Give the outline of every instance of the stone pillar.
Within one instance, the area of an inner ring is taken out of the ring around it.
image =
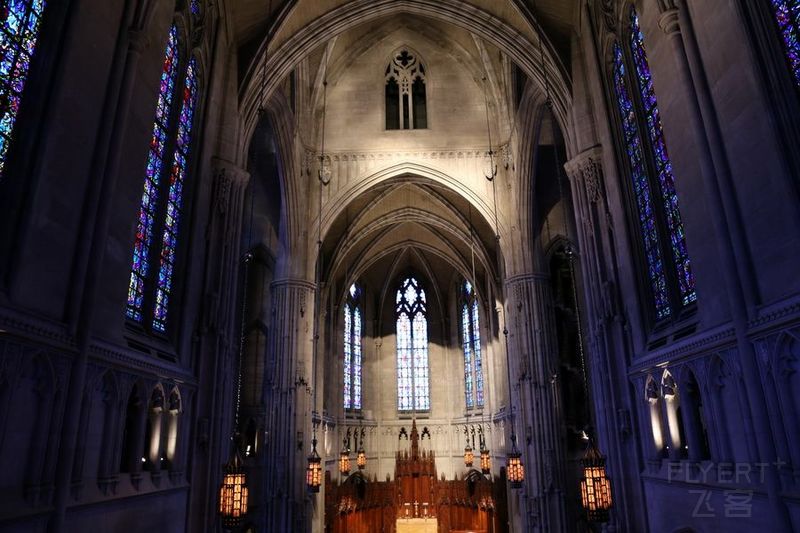
[[[611,515],[610,529],[618,527],[625,530],[642,530],[646,528],[642,511],[643,497],[638,480],[641,451],[631,437],[637,407],[636,398],[631,398],[627,370],[631,355],[631,343],[627,322],[620,304],[616,238],[609,209],[603,165],[603,150],[601,146],[594,146],[577,155],[565,165],[570,182],[577,226],[577,244],[578,252],[575,266],[581,277],[578,287],[579,297],[578,305],[581,311],[586,369],[589,379],[597,444],[602,452],[609,453],[607,469],[614,483],[615,507]]]
[[[525,494],[527,501],[527,531],[563,531],[566,526],[563,497],[563,440],[560,429],[559,399],[560,395],[557,379],[557,345],[550,289],[549,276],[541,274],[524,274],[509,278],[506,282],[508,328],[509,334],[509,360],[512,389],[509,393],[513,406],[514,388],[519,391],[518,409],[514,409],[516,430],[526,469]]]
[[[788,511],[781,495],[782,487],[776,468],[777,455],[758,362],[753,344],[748,337],[748,320],[755,314],[758,295],[746,237],[737,203],[729,165],[725,154],[720,125],[713,104],[713,99],[687,9],[683,2],[666,1],[659,24],[672,44],[678,78],[687,106],[688,125],[698,145],[701,174],[712,227],[718,244],[719,264],[724,279],[748,403],[753,415],[753,426],[745,425],[757,444],[759,461],[770,464],[764,471],[765,486],[776,521],[788,530],[791,526]]]
[[[206,269],[203,283],[202,312],[193,348],[199,379],[194,415],[197,426],[195,438],[197,442],[190,463],[192,470],[192,486],[188,529],[194,531],[215,530],[217,521],[217,490],[222,478],[222,469],[229,457],[231,428],[235,397],[235,373],[239,337],[235,327],[237,319],[237,285],[242,262],[240,242],[246,190],[250,177],[244,170],[225,160],[212,158],[213,185],[208,227],[206,234]]]
[[[266,426],[267,435],[266,494],[267,531],[306,531],[309,527],[306,509],[304,478],[305,458],[310,448],[311,434],[311,399],[310,390],[313,337],[312,325],[315,287],[313,283],[300,279],[282,279],[272,283],[272,312],[268,341],[265,389],[266,403],[270,407],[267,413]]]

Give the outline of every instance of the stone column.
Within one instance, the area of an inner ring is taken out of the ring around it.
[[[311,401],[310,390],[313,337],[314,283],[300,279],[282,279],[272,283],[272,312],[268,341],[265,389],[266,404],[270,406],[265,424],[268,437],[268,459],[265,470],[266,480],[266,495],[267,531],[306,531],[309,526],[306,508],[304,479],[305,459],[311,442]]]
[[[214,530],[216,522],[217,490],[222,478],[222,468],[229,458],[232,417],[235,398],[235,374],[238,343],[238,334],[235,330],[237,318],[237,284],[242,261],[239,245],[240,241],[246,190],[250,177],[244,170],[225,160],[212,158],[213,183],[208,228],[206,234],[206,265],[200,322],[193,348],[199,379],[194,415],[197,426],[193,456],[189,463],[192,469],[191,512],[188,529],[194,531]]]
[[[682,1],[665,0],[662,4],[663,12],[659,23],[672,44],[679,84],[683,91],[688,110],[689,127],[698,145],[701,173],[712,227],[715,231],[721,273],[725,282],[731,316],[736,338],[736,345],[749,405],[753,415],[753,427],[744,426],[752,433],[758,449],[758,460],[772,465],[764,470],[765,486],[776,521],[788,530],[791,526],[788,511],[781,496],[782,487],[776,468],[777,454],[754,346],[748,337],[748,321],[754,314],[758,296],[745,233],[737,203],[728,161],[725,154],[720,125],[717,118],[710,89],[687,9]]]
[[[508,347],[512,389],[509,393],[513,405],[514,389],[518,389],[520,399],[514,412],[518,444],[522,451],[526,469],[527,527],[528,531],[563,531],[566,526],[563,497],[563,440],[560,429],[559,399],[560,395],[557,380],[557,344],[549,279],[548,275],[531,273],[511,277],[506,282],[509,343]],[[527,421],[527,427],[521,426],[523,420]],[[524,397],[529,402],[521,402]]]
[[[615,508],[611,516],[610,527],[628,530],[639,530],[645,527],[642,514],[643,497],[638,479],[641,452],[631,437],[638,402],[630,396],[627,369],[631,356],[631,343],[627,322],[620,304],[616,239],[609,208],[603,165],[603,149],[599,145],[588,149],[571,159],[565,166],[570,182],[577,226],[577,257],[575,267],[580,273],[581,278],[577,288],[580,295],[578,305],[581,311],[586,370],[589,378],[596,442],[602,452],[609,453],[607,469],[614,483]]]

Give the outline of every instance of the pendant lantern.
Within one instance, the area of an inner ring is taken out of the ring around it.
[[[612,493],[610,480],[607,476],[605,466],[605,459],[590,440],[589,448],[581,462],[583,469],[583,474],[581,482],[581,491],[582,505],[587,514],[588,522],[607,522],[609,518],[609,513],[612,503]]]
[[[230,528],[234,528],[240,526],[244,517],[247,513],[248,505],[248,490],[246,482],[246,475],[242,467],[242,460],[237,450],[225,468],[225,473],[219,495],[219,513],[222,519],[223,526]]]

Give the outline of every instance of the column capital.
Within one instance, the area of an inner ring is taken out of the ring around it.
[[[679,20],[679,10],[675,7],[671,7],[664,10],[660,16],[658,22],[659,26],[667,36],[675,36],[680,35],[681,30]]]
[[[582,152],[567,162],[564,167],[570,179],[575,182],[584,180],[589,200],[594,203],[600,198],[601,192],[602,157],[603,153],[602,146],[596,145]]]

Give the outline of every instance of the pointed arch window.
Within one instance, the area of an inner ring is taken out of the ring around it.
[[[417,56],[406,48],[395,53],[385,72],[385,98],[386,130],[403,129],[427,129],[426,71],[424,66]]]
[[[42,0],[18,0],[5,3],[0,11],[0,178],[2,176],[18,113],[31,62],[37,45],[42,16],[46,2]]]
[[[349,289],[344,307],[344,377],[343,391],[344,408],[348,410],[360,410],[362,406],[362,339],[363,317],[361,301],[361,288],[354,283]]]
[[[636,11],[631,7],[630,19],[631,29],[628,51],[634,66],[630,73],[635,89],[633,94],[628,88],[629,73],[626,66],[625,51],[619,43],[613,44],[613,83],[632,181],[632,189],[647,268],[647,274],[657,321],[674,316],[674,312],[696,301],[695,281],[688,252],[671,163],[668,153],[652,78]]]
[[[461,320],[462,342],[464,358],[465,401],[467,409],[482,408],[484,404],[484,383],[479,321],[479,308],[477,298],[472,285],[469,281],[465,281],[462,287]]]
[[[170,297],[172,293],[179,225],[183,211],[184,195],[198,92],[198,67],[195,57],[190,60],[183,72],[183,84],[178,84],[180,69],[180,52],[177,26],[173,25],[170,30],[164,56],[156,112],[145,171],[145,179],[135,238],[126,312],[128,318],[144,325],[147,321],[153,330],[162,334],[166,331]]]
[[[778,30],[782,39],[785,54],[796,84],[800,87],[800,0],[771,0],[772,7]]]
[[[402,412],[415,411],[426,411],[430,410],[427,310],[426,294],[415,277],[409,277],[404,279],[396,294],[396,317],[398,411]]]

